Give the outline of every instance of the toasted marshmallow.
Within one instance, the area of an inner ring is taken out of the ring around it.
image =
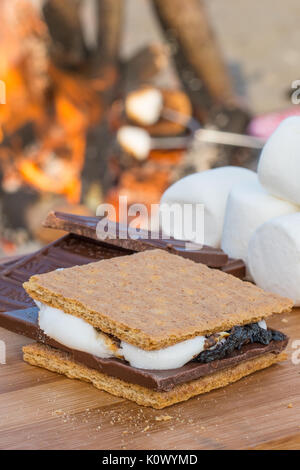
[[[158,89],[149,87],[139,90],[131,92],[127,97],[125,103],[125,108],[127,116],[136,123],[142,125],[147,126],[155,124],[159,120],[161,113],[163,105],[163,98],[162,94]]]
[[[39,326],[48,336],[66,347],[91,354],[101,358],[108,358],[113,357],[124,358],[131,366],[144,369],[165,370],[181,367],[203,351],[206,338],[201,336],[182,342],[170,347],[159,350],[151,351],[146,351],[122,341],[118,347],[114,339],[104,333],[97,330],[90,324],[81,319],[65,313],[61,310],[51,307],[40,302],[36,301],[36,303],[39,308]]]
[[[267,325],[265,320],[262,320],[258,322],[259,327],[265,330],[267,330]]]
[[[35,301],[39,309],[39,325],[46,335],[69,348],[89,353],[102,358],[106,358],[113,357],[118,348],[113,340],[108,336],[101,332],[98,332],[93,326],[81,319],[67,314],[60,310],[49,306],[40,302]]]
[[[126,360],[134,367],[144,369],[162,370],[175,369],[181,367],[203,351],[206,338],[203,336],[200,336],[184,341],[163,349],[151,351],[142,350],[134,346],[122,341],[121,344],[120,350]]]
[[[146,130],[137,127],[131,126],[124,126],[119,129],[117,135],[117,139],[119,144],[125,152],[131,155],[136,159],[141,161],[147,159],[148,156],[151,149],[151,138],[149,134]]]

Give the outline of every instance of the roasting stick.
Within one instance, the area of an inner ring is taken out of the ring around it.
[[[168,109],[163,109],[162,116],[171,121],[175,121],[183,124],[188,129],[191,131],[191,135],[180,137],[159,137],[151,139],[151,149],[160,149],[175,148],[186,148],[191,142],[194,139],[199,142],[213,143],[216,144],[258,149],[262,149],[265,143],[265,141],[261,139],[247,135],[212,129],[202,128],[199,122],[194,117],[187,119],[187,117],[176,111]]]
[[[259,150],[263,148],[265,142],[262,140],[254,137],[241,134],[233,133],[211,129],[201,129],[203,128],[197,130],[193,136],[173,137],[157,137],[151,139],[151,149],[181,149],[188,147],[194,139],[198,142],[203,142],[224,145],[255,149]]]

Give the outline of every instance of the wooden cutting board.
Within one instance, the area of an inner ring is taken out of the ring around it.
[[[0,328],[0,340],[5,341],[7,348],[7,363],[0,366],[0,449],[214,449],[300,449],[300,365],[294,365],[291,360],[292,342],[300,337],[300,309],[295,309],[292,314],[278,317],[269,322],[270,326],[280,329],[290,336],[289,358],[286,362],[257,373],[223,389],[217,390],[163,410],[145,408],[95,389],[91,386],[27,364],[22,361],[21,346],[33,341]]]

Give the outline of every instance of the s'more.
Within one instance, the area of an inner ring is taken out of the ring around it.
[[[39,366],[75,379],[89,382],[99,389],[130,400],[142,405],[160,409],[227,385],[284,359],[288,338],[280,332],[267,327],[267,320],[271,315],[289,312],[293,305],[292,300],[268,293],[250,283],[242,281],[228,274],[159,249],[142,252],[33,276],[23,286],[39,307],[40,342],[23,347],[25,361],[35,366]]]

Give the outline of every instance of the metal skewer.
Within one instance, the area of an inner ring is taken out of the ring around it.
[[[195,141],[209,143],[256,149],[261,150],[266,141],[252,136],[213,129],[202,128],[199,122],[194,118],[187,119],[187,117],[176,111],[168,109],[164,109],[163,116],[167,119],[174,122],[180,123],[192,132],[189,136],[175,137],[155,137],[151,139],[151,149],[173,149],[177,148],[179,149],[188,147],[194,139]]]

